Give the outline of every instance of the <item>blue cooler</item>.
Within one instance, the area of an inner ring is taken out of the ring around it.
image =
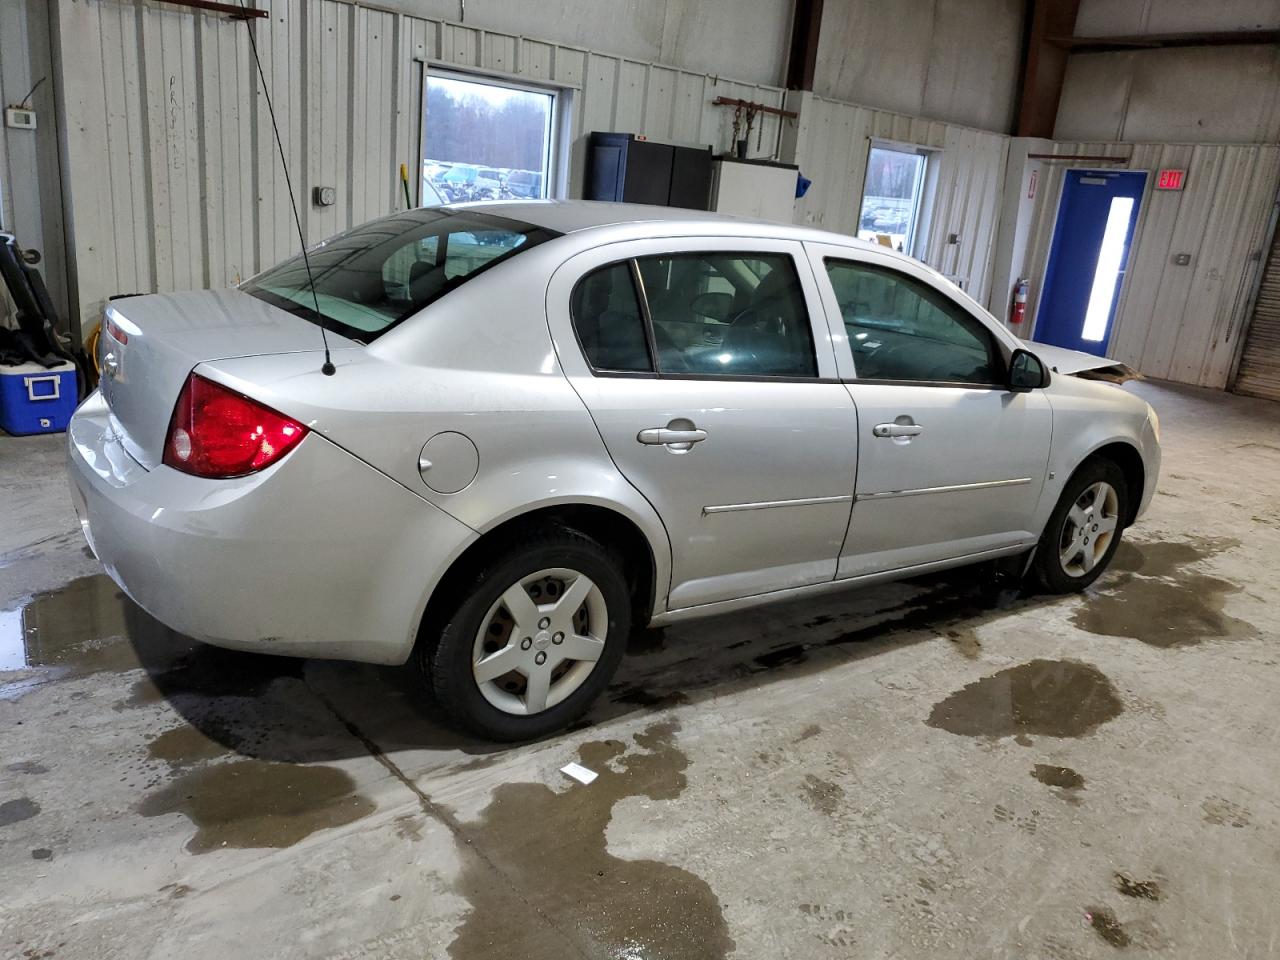
[[[49,369],[35,363],[27,363],[15,366],[0,365],[0,427],[11,434],[24,435],[65,431],[77,404],[78,394],[76,368],[71,362],[65,362]]]

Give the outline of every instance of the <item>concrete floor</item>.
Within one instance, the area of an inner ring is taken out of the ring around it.
[[[991,593],[973,574],[880,588],[640,635],[610,695],[577,731],[535,745],[496,750],[449,734],[418,694],[412,671],[230,654],[173,635],[123,600],[84,549],[64,490],[60,438],[0,439],[0,697],[0,957],[118,958],[618,958],[1083,958],[1156,953],[1163,957],[1264,957],[1280,951],[1280,771],[1277,767],[1280,599],[1280,407],[1217,393],[1145,383],[1128,385],[1161,411],[1166,451],[1159,496],[1110,572],[1083,598],[1050,599]],[[573,759],[601,773],[585,787],[557,772]]]

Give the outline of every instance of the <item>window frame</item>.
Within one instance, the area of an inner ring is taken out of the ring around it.
[[[1003,348],[1008,346],[986,321],[942,289],[904,270],[873,259],[859,258],[853,249],[842,255],[829,248],[813,253],[820,268],[820,283],[825,283],[835,309],[831,321],[840,327],[853,375],[842,379],[849,384],[893,385],[974,389],[981,390],[1007,390],[1009,351]],[[857,359],[848,340],[846,326],[827,267],[829,261],[844,263],[906,282],[908,286],[925,288],[934,292],[950,306],[974,321],[987,337],[995,370],[996,379],[990,383],[944,380],[917,380],[863,377],[858,375]]]
[[[692,381],[807,383],[841,383],[840,377],[823,377],[819,347],[819,338],[815,336],[813,305],[805,288],[801,267],[808,258],[788,250],[738,250],[714,247],[700,247],[696,249],[682,249],[631,254],[593,266],[580,274],[569,290],[569,324],[585,366],[592,377]],[[659,370],[659,358],[648,297],[638,260],[668,257],[719,255],[751,260],[753,256],[782,256],[790,259],[803,303],[815,374],[808,377],[761,374],[727,373],[722,374],[681,371],[666,372]],[[639,307],[652,369],[647,371],[626,371],[597,368],[591,361],[582,343],[572,305],[579,286],[599,271],[612,268],[624,262],[629,265],[633,288]]]

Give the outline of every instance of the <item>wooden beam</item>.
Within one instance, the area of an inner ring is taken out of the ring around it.
[[[1072,37],[1074,33],[1080,0],[1029,0],[1026,15],[1029,19],[1029,26],[1024,35],[1023,75],[1018,98],[1017,122],[1015,132],[1017,136],[1052,138],[1069,52],[1053,42],[1053,38]]]
[[[743,108],[754,113],[759,112],[795,120],[799,113],[761,103],[739,99],[717,96],[711,101],[712,105],[721,106],[731,106]]]
[[[794,6],[787,71],[785,82],[786,88],[813,91],[824,0],[795,0]]]
[[[1280,30],[1258,30],[1252,31],[1196,32],[1157,34],[1089,37],[1057,36],[1049,38],[1048,42],[1071,52],[1114,52],[1139,49],[1249,45],[1274,45],[1280,43]]]

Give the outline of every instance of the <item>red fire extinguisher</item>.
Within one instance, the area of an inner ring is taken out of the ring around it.
[[[1010,315],[1010,324],[1016,326],[1021,324],[1025,320],[1026,308],[1029,286],[1029,280],[1020,278],[1014,286]]]

